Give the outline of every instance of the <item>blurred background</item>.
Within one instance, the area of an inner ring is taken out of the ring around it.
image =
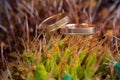
[[[19,55],[24,52],[25,48],[23,41],[27,43],[33,40],[40,34],[39,29],[39,24],[45,19],[49,17],[58,13],[67,13],[70,19],[70,23],[75,23],[77,24],[86,23],[94,25],[97,29],[97,33],[95,36],[95,38],[99,39],[99,41],[107,37],[109,38],[110,46],[114,54],[119,53],[120,45],[119,40],[116,39],[119,38],[120,38],[120,0],[0,0],[0,69],[5,69],[6,63],[6,61],[9,61],[9,57],[8,54],[15,51],[19,51],[20,54],[16,54]],[[117,40],[117,50],[115,44]]]

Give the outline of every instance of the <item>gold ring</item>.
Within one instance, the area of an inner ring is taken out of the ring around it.
[[[63,27],[65,28],[61,28],[61,32],[64,34],[76,35],[81,34],[95,34],[96,32],[96,28],[91,26],[87,27],[85,26],[89,26],[88,25],[84,23],[82,24],[78,24],[80,25],[74,24],[68,24]],[[81,26],[81,27],[80,28],[80,26]]]
[[[42,22],[41,23],[39,26],[39,28],[43,28],[44,29],[48,32],[54,31],[66,25],[69,21],[69,17],[64,13],[60,13],[55,15],[54,15],[46,19]]]

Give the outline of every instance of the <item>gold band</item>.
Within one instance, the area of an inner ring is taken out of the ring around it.
[[[64,13],[60,13],[56,15],[54,15],[44,20],[39,26],[40,29],[42,27],[43,28],[48,32],[54,31],[66,25],[69,21],[69,17]]]
[[[96,32],[96,28],[94,27],[79,27],[80,26],[84,26],[80,24],[79,25],[75,24],[66,24],[68,25],[64,26],[65,27],[61,29],[61,32],[64,34],[76,35],[77,33],[77,35],[80,34],[95,34]],[[76,27],[77,25],[78,27]]]

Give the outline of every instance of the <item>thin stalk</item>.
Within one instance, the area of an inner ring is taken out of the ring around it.
[[[94,12],[92,17],[92,21],[94,21],[95,17],[99,7],[100,7],[100,5],[102,1],[103,0],[99,0]]]

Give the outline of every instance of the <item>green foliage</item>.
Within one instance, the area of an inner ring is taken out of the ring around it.
[[[79,57],[80,59],[80,63],[82,63],[83,62],[85,57],[86,57],[87,54],[83,51],[82,50]]]
[[[35,78],[35,80],[47,80],[48,73],[45,69],[44,65],[36,65]]]
[[[24,52],[23,55],[22,55],[24,60],[28,63],[32,62],[34,58],[34,53],[28,53]]]
[[[54,57],[57,64],[59,63],[61,59],[61,55],[59,51],[55,51],[53,52],[52,53],[53,58]]]
[[[27,80],[34,80],[34,76],[32,72],[29,72],[28,75]]]
[[[50,72],[54,67],[54,70],[57,66],[56,62],[54,58],[50,59],[47,59],[45,66],[47,71]]]
[[[87,57],[86,68],[90,68],[93,64],[95,64],[97,60],[96,57],[96,53],[91,54],[93,55],[89,55],[88,59]]]
[[[64,52],[64,56],[66,57],[70,57],[69,56],[71,52],[67,47]]]
[[[97,69],[92,68],[94,67],[93,64],[94,66],[97,62],[96,55],[96,53],[95,53],[91,55],[87,58],[86,68],[84,72],[85,72],[85,77],[91,77],[93,74],[94,76],[94,74],[96,70]]]
[[[75,52],[70,50],[73,48],[70,48],[70,49],[66,47],[65,49],[62,49],[66,51],[62,51],[61,52],[59,48],[63,48],[62,47],[64,44],[64,40],[62,40],[58,43],[54,43],[54,40],[51,40],[51,44],[48,46],[50,46],[48,50],[52,51],[49,53],[48,54],[50,55],[44,54],[44,50],[43,52],[40,56],[41,60],[40,58],[41,61],[38,61],[35,57],[34,53],[23,53],[23,57],[25,61],[29,64],[31,63],[35,65],[36,67],[34,75],[32,74],[34,73],[29,73],[27,79],[32,80],[32,79],[37,80],[47,80],[48,76],[50,76],[49,80],[90,80],[94,79],[91,77],[95,74],[96,70],[96,66],[95,66],[97,63],[97,53],[91,53],[87,52],[87,54],[84,50],[79,53],[73,53]],[[107,55],[103,60],[103,62],[107,62],[107,60],[105,60],[111,56]],[[104,70],[103,68],[102,70]],[[68,73],[65,73],[66,72]]]
[[[64,45],[65,41],[66,40],[60,40],[58,44],[58,45],[60,48]]]

